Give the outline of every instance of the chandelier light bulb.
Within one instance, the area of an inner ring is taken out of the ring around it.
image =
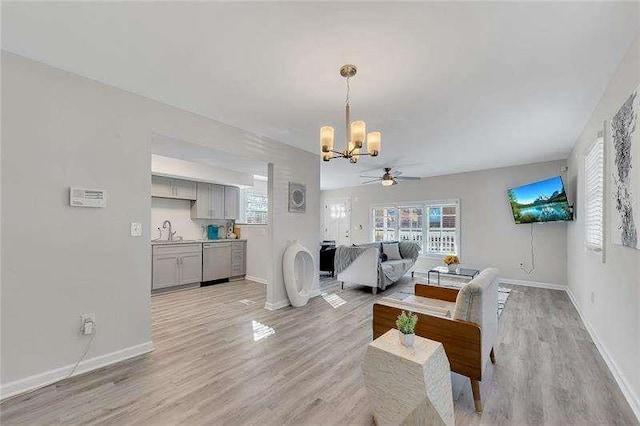
[[[366,125],[364,121],[355,121],[351,123],[351,139],[357,148],[361,148],[366,139],[365,134],[366,136]]]
[[[375,157],[375,156],[379,155],[380,150],[381,146],[381,132],[375,131],[376,132],[371,132],[367,134],[367,150],[368,154]]]
[[[333,127],[329,126],[323,126],[320,130],[321,148],[323,153],[328,153],[333,150],[334,142],[334,133],[335,131]]]

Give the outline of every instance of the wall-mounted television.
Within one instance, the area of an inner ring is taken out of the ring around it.
[[[514,218],[516,224],[562,221],[569,221],[573,220],[573,215],[572,208],[568,202],[563,182],[561,176],[556,176],[551,178],[544,180],[513,188],[508,190],[508,196]]]

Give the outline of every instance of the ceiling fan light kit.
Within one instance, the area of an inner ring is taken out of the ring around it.
[[[350,121],[350,92],[349,79],[356,75],[357,69],[354,65],[343,65],[340,70],[341,76],[345,78],[347,90],[346,95],[345,113],[346,145],[344,151],[338,151],[334,150],[334,143],[335,129],[330,126],[323,126],[320,130],[320,141],[322,156],[324,161],[329,161],[335,158],[342,158],[349,159],[351,163],[357,163],[359,156],[368,155],[374,157],[379,154],[381,147],[381,132],[376,131],[367,134],[365,121]],[[366,152],[360,151],[366,142]]]
[[[374,180],[363,182],[361,184],[368,184],[380,182],[384,186],[388,186],[397,185],[399,180],[403,181],[416,180],[420,180],[420,177],[405,176],[401,176],[402,172],[397,170],[393,171],[391,167],[384,167],[384,174],[380,177],[369,176],[361,175],[360,178],[369,178]]]

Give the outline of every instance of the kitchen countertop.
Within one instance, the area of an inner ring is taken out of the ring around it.
[[[235,241],[248,241],[245,239],[224,239],[219,239],[213,240],[205,239],[191,240],[171,241],[163,240],[151,241],[151,245],[168,245],[191,244],[214,243],[230,242]]]

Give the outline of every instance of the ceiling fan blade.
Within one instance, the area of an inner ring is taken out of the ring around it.
[[[397,185],[398,184],[397,180],[394,179],[392,185]]]
[[[372,176],[360,175],[361,178],[377,179],[381,179],[380,178],[379,176]]]
[[[418,180],[422,179],[420,177],[404,176],[402,177],[397,177],[398,180]]]
[[[380,178],[376,178],[376,179],[368,181],[362,182],[360,183],[363,184],[368,184],[380,182],[381,180]]]
[[[403,174],[403,173],[404,172],[400,171],[394,170],[396,171],[392,171],[391,174],[395,176],[396,177],[397,177]]]

